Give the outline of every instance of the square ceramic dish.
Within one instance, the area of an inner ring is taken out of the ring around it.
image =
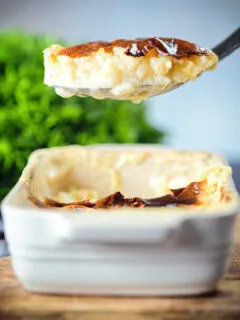
[[[41,202],[46,198],[72,197],[77,192],[71,190],[93,190],[101,197],[119,189],[126,196],[154,197],[165,193],[171,188],[183,187],[189,183],[200,179],[203,171],[213,167],[222,166],[224,162],[221,157],[210,153],[167,150],[149,145],[111,146],[87,147],[73,146],[34,151],[19,181],[3,202],[2,207],[6,235],[15,273],[26,289],[34,292],[67,294],[134,295],[197,295],[214,290],[218,281],[226,269],[233,236],[234,223],[238,209],[238,201],[237,194],[231,181],[226,185],[231,199],[226,204],[220,201],[220,194],[216,193],[206,207],[190,208],[136,208],[75,211],[50,208],[39,208],[29,200],[29,190]]]

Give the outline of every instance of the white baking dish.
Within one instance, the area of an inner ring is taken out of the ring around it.
[[[15,273],[26,289],[34,292],[51,293],[118,295],[189,295],[205,293],[214,290],[218,281],[226,269],[233,236],[234,223],[238,209],[238,200],[234,199],[229,203],[208,212],[180,209],[129,209],[124,211],[111,209],[89,212],[62,211],[51,209],[42,209],[35,206],[27,199],[23,181],[28,173],[40,168],[50,152],[54,152],[55,161],[49,177],[59,172],[60,163],[64,158],[63,154],[69,156],[73,152],[75,156],[82,147],[64,147],[38,151],[33,154],[23,175],[17,184],[3,202],[2,207],[6,236],[12,258],[13,266]],[[89,149],[124,150],[128,149],[136,153],[144,149],[152,154],[156,152],[169,152],[153,146],[134,146],[124,147],[114,146],[100,147],[96,146]],[[131,187],[135,186],[137,190],[132,193],[143,193],[143,181],[138,181],[137,173],[132,169]],[[197,172],[197,166],[189,164],[189,178],[194,179]],[[64,169],[64,174],[59,178],[64,182],[71,173]],[[212,162],[218,163],[222,161],[218,156],[212,155]],[[176,170],[170,158],[164,162],[172,166],[172,171]],[[197,161],[198,153],[192,153],[192,161]],[[50,179],[48,185],[44,187],[44,192],[49,193]],[[80,169],[82,157],[77,160]],[[58,184],[51,187],[56,190]]]

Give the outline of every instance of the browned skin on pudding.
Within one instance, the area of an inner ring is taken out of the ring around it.
[[[193,182],[184,188],[174,189],[171,190],[171,194],[168,194],[160,197],[149,199],[144,199],[137,197],[129,198],[125,198],[119,191],[112,194],[106,197],[100,199],[95,202],[92,202],[88,200],[72,202],[68,203],[62,203],[55,200],[49,199],[45,199],[45,200],[41,207],[50,207],[66,209],[104,209],[115,208],[130,207],[134,208],[153,207],[177,206],[186,205],[201,205],[200,196],[203,191],[204,191],[206,184],[203,180],[199,182]],[[28,198],[32,201],[39,207],[39,200],[34,199],[32,195]]]
[[[210,55],[210,51],[206,49],[201,48],[197,45],[193,43],[178,39],[172,38],[168,38],[152,37],[150,38],[140,38],[133,40],[129,40],[121,39],[110,42],[103,41],[91,42],[70,47],[62,49],[58,54],[68,56],[72,58],[77,58],[90,55],[90,54],[95,52],[102,48],[106,53],[112,53],[114,47],[118,47],[125,48],[125,54],[133,57],[137,57],[146,56],[150,51],[152,55],[157,56],[161,55],[166,56],[171,56],[179,59],[190,56],[195,55],[199,56],[204,55]]]

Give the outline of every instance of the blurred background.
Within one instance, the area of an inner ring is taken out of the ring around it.
[[[168,94],[152,98],[143,105],[135,106],[128,102],[96,101],[89,99],[71,99],[67,101],[55,96],[53,90],[45,87],[42,83],[42,49],[53,41],[71,45],[86,41],[111,40],[118,38],[130,38],[156,36],[175,37],[185,39],[211,48],[240,26],[240,0],[173,0],[169,1],[163,0],[50,0],[0,0],[0,168],[0,199],[16,181],[29,153],[33,148],[74,143],[119,142],[147,142],[160,143],[177,148],[207,150],[225,154],[233,168],[235,181],[240,191],[240,54],[239,50],[223,61],[215,71],[206,73],[198,80]],[[7,30],[16,30],[9,34]]]

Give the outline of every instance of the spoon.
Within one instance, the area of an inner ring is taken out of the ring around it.
[[[133,91],[129,95],[129,93],[118,95],[115,94],[114,89],[110,88],[100,88],[96,89],[80,88],[71,88],[55,86],[56,92],[60,95],[66,97],[70,97],[74,95],[83,96],[81,97],[90,96],[100,99],[108,98],[112,99],[131,100],[134,102],[138,103],[150,97],[165,93],[173,90],[181,86],[187,82],[182,83],[171,83],[166,86],[162,86],[162,87],[158,85],[154,86],[149,85],[139,86],[135,87]],[[213,48],[212,50],[218,57],[219,61],[220,61],[229,55],[234,51],[240,47],[240,28],[239,28],[223,41]]]
[[[229,55],[234,51],[240,47],[240,28],[239,28],[228,37],[223,41],[213,48],[212,50],[218,57],[219,61],[220,61],[224,58]]]

